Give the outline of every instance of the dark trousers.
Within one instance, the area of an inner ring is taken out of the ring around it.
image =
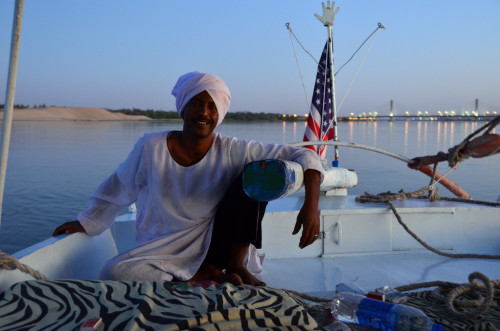
[[[267,203],[254,200],[246,195],[242,186],[242,176],[240,174],[228,189],[219,205],[215,216],[211,243],[204,264],[214,264],[224,270],[231,244],[251,244],[260,249],[262,245],[262,230],[261,225],[264,215]]]

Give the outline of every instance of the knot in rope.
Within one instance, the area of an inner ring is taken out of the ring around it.
[[[498,116],[480,128],[476,130],[468,136],[459,144],[449,149],[448,153],[440,152],[437,154],[448,160],[449,167],[454,168],[461,162],[471,157],[467,150],[469,144],[474,137],[479,135],[484,130],[483,136],[489,134],[500,122],[500,116]]]
[[[17,269],[21,271],[30,275],[36,279],[46,279],[48,278],[36,270],[33,269],[27,265],[20,263],[18,259],[9,255],[6,253],[0,250],[0,269],[12,270],[16,270]]]
[[[454,168],[461,162],[467,160],[470,156],[468,152],[466,152],[466,147],[468,143],[467,141],[466,143],[462,143],[453,147],[448,150],[448,153],[440,152],[439,151],[438,155],[441,156],[448,161],[448,166],[449,164],[450,168]]]
[[[473,318],[487,311],[490,307],[498,287],[500,286],[500,280],[491,281],[487,276],[479,272],[473,272],[468,276],[469,283],[462,284],[458,285],[451,289],[439,287],[433,291],[433,296],[438,299],[446,303],[447,308],[454,317],[462,319],[468,319]],[[458,311],[455,307],[468,308],[476,308],[470,311]],[[469,294],[474,299],[459,298],[459,296]],[[447,295],[442,294],[447,292]]]

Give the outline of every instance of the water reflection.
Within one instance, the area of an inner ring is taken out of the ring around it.
[[[437,142],[436,144],[438,149],[442,148],[441,147],[441,122],[438,122],[437,127]]]
[[[450,140],[449,144],[450,146],[454,144],[457,144],[455,143],[454,142],[454,132],[455,122],[450,122]],[[462,140],[463,140],[463,138],[459,139]]]
[[[408,147],[407,149],[408,143],[408,139],[409,123],[407,120],[404,124],[405,128],[404,133],[404,154],[407,155],[408,153]]]

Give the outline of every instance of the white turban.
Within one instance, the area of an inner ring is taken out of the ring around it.
[[[195,72],[190,72],[179,77],[177,82],[172,91],[172,95],[176,96],[176,107],[180,117],[184,108],[191,98],[204,91],[207,91],[215,103],[218,113],[218,125],[222,122],[229,108],[231,99],[229,90],[225,83],[217,76],[212,74]]]

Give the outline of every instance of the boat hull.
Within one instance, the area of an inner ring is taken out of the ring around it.
[[[298,247],[300,234],[291,236],[304,197],[295,195],[269,203],[263,222],[263,246],[260,253],[265,254],[262,273],[258,276],[270,286],[289,289],[307,293],[331,292],[339,282],[354,282],[361,287],[369,290],[385,285],[398,286],[423,281],[438,280],[466,282],[468,273],[480,271],[492,279],[500,279],[500,261],[483,259],[456,259],[440,256],[428,251],[405,231],[387,205],[358,203],[353,196],[336,197],[324,196],[320,198],[321,236],[316,242],[304,249]],[[424,200],[409,200],[395,203],[397,210],[408,227],[430,245],[447,253],[500,254],[500,209],[470,204],[442,201],[432,203]],[[109,258],[136,246],[134,231],[135,213],[119,216],[111,229],[96,237],[90,237],[84,234],[66,235],[50,239],[15,254],[20,261],[38,270],[51,279],[97,279],[100,269]],[[32,278],[17,271],[4,271],[0,271],[0,292],[16,282]]]

